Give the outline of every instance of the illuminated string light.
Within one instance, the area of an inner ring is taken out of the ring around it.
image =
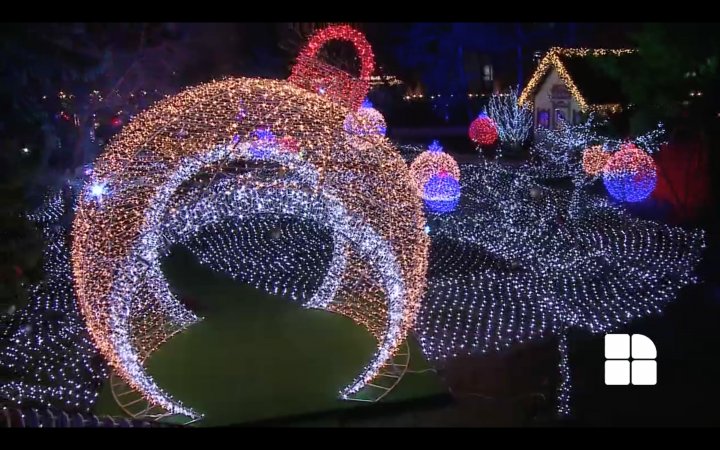
[[[262,159],[269,155],[273,152],[277,150],[278,144],[276,137],[269,129],[262,128],[257,130],[253,134],[253,141],[249,149],[250,152],[254,158]],[[239,141],[239,135],[232,144],[236,146]]]
[[[595,145],[583,151],[582,162],[583,169],[588,176],[595,177],[601,174],[605,165],[612,155],[603,149],[601,145]]]
[[[463,201],[454,214],[432,216],[429,223],[433,238],[428,276],[428,290],[414,330],[428,359],[442,361],[462,355],[500,351],[521,343],[559,335],[561,383],[558,389],[558,413],[569,414],[571,383],[567,355],[566,329],[574,328],[596,333],[610,332],[636,319],[659,312],[683,286],[698,281],[693,273],[705,245],[702,230],[687,230],[636,218],[603,197],[583,192],[583,213],[571,218],[568,212],[574,193],[565,189],[542,186],[533,176],[487,161],[484,165],[463,166]]]
[[[493,94],[488,103],[488,112],[490,117],[495,125],[501,146],[497,156],[502,156],[503,147],[507,146],[519,149],[528,140],[533,124],[533,113],[531,108],[518,102],[518,89],[515,86],[503,94]]]
[[[306,217],[329,226],[349,244],[334,253],[337,276],[336,295],[324,295],[318,305],[332,298],[326,308],[348,316],[369,329],[378,340],[378,350],[361,374],[340,393],[350,398],[372,380],[400,346],[413,323],[424,288],[428,240],[419,198],[415,194],[405,163],[385,138],[376,136],[362,152],[354,151],[342,124],[349,111],[326,99],[338,85],[327,85],[326,96],[320,96],[314,88],[305,90],[289,82],[238,78],[203,84],[160,102],[130,122],[95,163],[93,176],[109,183],[114,193],[101,205],[81,197],[73,229],[73,268],[76,291],[90,332],[101,351],[119,375],[151,403],[172,412],[198,417],[197,412],[172,398],[155,384],[143,367],[143,360],[167,339],[198,319],[172,296],[158,266],[168,231],[163,224],[173,223],[171,214],[186,215],[175,235],[186,240],[208,220],[237,219],[245,210],[249,215],[260,211]],[[194,192],[189,186],[205,186],[206,196],[196,207],[180,208],[182,199]],[[289,135],[297,143],[302,156],[282,150],[281,141]],[[253,151],[266,134],[257,135],[257,130],[272,130],[277,146],[268,138],[261,152]],[[231,179],[224,191],[212,191],[216,177]],[[242,104],[243,120],[236,121],[237,104]],[[325,283],[329,294],[336,288],[330,283]],[[181,129],[188,133],[180,140],[178,133]]]
[[[354,111],[360,107],[370,87],[370,78],[374,70],[374,55],[371,47],[366,38],[362,33],[347,25],[333,25],[318,31],[311,36],[307,45],[302,49],[288,81],[312,92],[318,93]],[[354,77],[335,67],[320,61],[317,56],[321,48],[329,42],[334,40],[345,41],[353,44],[358,54],[361,64],[359,77]]]
[[[20,406],[47,407],[59,408],[71,412],[88,412],[97,400],[99,389],[108,374],[106,368],[100,359],[88,334],[78,308],[72,286],[68,242],[68,231],[62,219],[66,212],[66,207],[61,190],[47,195],[41,207],[27,216],[36,224],[42,233],[45,244],[43,255],[43,270],[46,276],[43,283],[28,288],[28,304],[0,321],[0,371],[4,374],[0,383],[0,399]]]
[[[631,49],[598,49],[576,48],[565,48],[553,47],[548,52],[540,61],[533,75],[517,100],[519,104],[532,106],[532,99],[536,91],[545,78],[546,74],[553,68],[556,70],[560,78],[565,84],[574,99],[578,104],[582,112],[596,112],[602,114],[621,112],[622,108],[620,104],[610,104],[590,105],[580,91],[562,62],[561,57],[600,57],[609,55],[616,56],[627,55],[636,52]]]
[[[446,213],[454,211],[460,199],[460,192],[461,188],[458,180],[454,178],[446,172],[442,172],[432,176],[424,186],[423,195],[423,199],[429,211],[435,213]]]
[[[71,262],[60,257],[46,269],[64,283],[63,295],[35,296],[43,302],[71,302],[76,291],[91,337],[114,368],[150,401],[172,412],[200,415],[163,392],[144,371],[143,362],[163,342],[199,319],[173,297],[159,268],[159,259],[176,243],[184,244],[205,264],[275,293],[282,293],[310,307],[322,307],[348,316],[371,331],[378,340],[377,353],[359,376],[340,393],[348,398],[373,379],[412,327],[416,330],[423,350],[431,359],[446,359],[462,354],[502,350],[514,344],[559,334],[561,384],[558,390],[558,412],[569,414],[571,381],[568,362],[567,329],[580,328],[596,333],[608,332],[637,318],[660,311],[682,286],[695,281],[693,271],[704,245],[704,234],[637,219],[599,197],[538,185],[535,172],[523,169],[513,173],[493,164],[463,168],[463,203],[456,214],[432,216],[426,226],[418,196],[433,195],[452,200],[462,172],[436,141],[411,164],[411,175],[395,150],[382,135],[364,139],[363,152],[342,128],[349,111],[332,104],[334,84],[316,86],[309,82],[304,90],[285,82],[253,79],[230,79],[198,86],[163,101],[131,121],[97,162],[79,198],[73,231],[72,266],[75,290],[67,288]],[[70,364],[92,383],[49,388],[33,385],[52,371],[41,364],[38,378],[0,386],[0,393],[16,401],[59,402],[85,407],[93,402],[105,369],[94,369],[90,343],[79,346],[82,355]],[[75,343],[83,330],[82,323],[54,327],[51,334],[37,333],[20,314],[9,338],[20,340],[20,347],[8,345],[0,361],[24,365],[23,336],[33,336],[32,349],[41,349],[47,336],[66,336]],[[579,152],[566,147],[556,157],[576,174],[583,169]],[[62,209],[56,196],[34,218],[54,221]],[[289,241],[314,247],[312,259],[286,253]],[[565,133],[582,151],[592,142],[578,133]],[[425,301],[419,304],[425,290],[429,235],[434,236]],[[568,214],[575,197],[583,195],[583,214]],[[58,351],[52,359],[65,368],[68,352]],[[48,251],[62,249],[62,240],[52,238]]]

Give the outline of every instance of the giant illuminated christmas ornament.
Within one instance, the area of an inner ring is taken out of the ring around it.
[[[369,330],[378,340],[377,350],[357,378],[341,390],[341,398],[353,398],[385,371],[413,324],[424,290],[428,248],[422,207],[405,164],[389,141],[382,137],[373,138],[374,145],[358,152],[349,147],[343,123],[351,108],[357,108],[367,93],[366,78],[372,70],[372,54],[362,34],[344,25],[320,30],[301,53],[289,82],[263,79],[232,78],[193,87],[160,102],[138,116],[121,131],[95,163],[92,177],[79,201],[73,227],[72,258],[75,290],[91,336],[118,376],[155,408],[196,418],[202,414],[176,400],[155,383],[144,367],[145,360],[164,342],[200,319],[173,296],[160,268],[160,258],[171,244],[180,243],[225,220],[239,220],[257,216],[291,216],[327,227],[333,236],[332,262],[319,287],[305,305],[344,314]],[[364,64],[359,80],[313,59],[320,46],[333,38],[354,43]],[[299,152],[287,151],[289,141],[299,148]]]
[[[373,108],[372,104],[369,100],[365,100],[360,108],[356,112],[348,114],[344,122],[344,128],[347,133],[358,136],[385,136],[386,130],[386,125],[384,117],[377,109]]]
[[[651,156],[632,144],[626,144],[608,160],[603,170],[603,181],[608,191],[615,199],[626,202],[638,202],[643,200],[651,194],[655,186],[657,179],[655,164]]]
[[[492,146],[498,139],[498,132],[497,127],[493,120],[483,111],[479,114],[477,118],[472,121],[469,128],[468,133],[470,140],[482,147]]]
[[[360,107],[370,87],[370,78],[374,69],[374,55],[370,44],[362,33],[346,25],[337,25],[325,28],[315,33],[300,53],[289,77],[290,82],[308,90],[331,98],[335,102],[355,111]],[[355,77],[333,66],[323,62],[317,57],[320,50],[326,43],[334,40],[346,41],[352,43],[358,53],[361,65],[359,77]]]
[[[425,185],[423,191],[423,199],[429,211],[435,213],[445,213],[452,212],[456,208],[460,198],[460,184],[456,178],[444,171],[441,172],[431,177]]]
[[[429,146],[427,150],[419,155],[410,165],[410,173],[419,197],[423,197],[425,186],[432,176],[439,174],[440,172],[444,172],[458,180],[460,179],[460,170],[456,161],[448,154],[443,151],[443,148],[436,139]]]

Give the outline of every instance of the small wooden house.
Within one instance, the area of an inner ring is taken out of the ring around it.
[[[553,47],[539,62],[536,70],[518,99],[520,104],[531,103],[533,107],[535,131],[544,128],[557,128],[562,121],[577,123],[581,121],[583,116],[591,112],[602,115],[611,115],[622,111],[625,102],[618,82],[606,74],[593,60],[599,58],[624,58],[633,53],[633,50],[623,49],[614,50],[604,49],[578,49]]]

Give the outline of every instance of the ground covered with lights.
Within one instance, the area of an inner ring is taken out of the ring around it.
[[[685,286],[698,282],[695,271],[705,248],[705,232],[637,218],[625,206],[645,201],[655,188],[658,174],[651,154],[659,148],[663,127],[627,142],[607,139],[594,131],[593,120],[540,133],[533,145],[534,160],[511,166],[482,157],[461,167],[439,142],[408,152],[384,136],[387,127],[381,113],[365,100],[373,67],[372,50],[362,34],[345,25],[328,27],[310,39],[288,81],[233,78],[192,87],[151,107],[127,126],[69,192],[49,194],[44,207],[30,215],[46,236],[46,283],[31,288],[31,302],[0,325],[5,348],[0,354],[0,369],[19,378],[0,382],[0,394],[16,404],[62,408],[205,426],[237,424],[356,407],[368,402],[390,403],[442,394],[445,390],[427,360],[440,367],[462,357],[492,354],[547,340],[558,344],[555,412],[562,417],[572,414],[571,332],[603,334],[663,311]],[[490,117],[483,114],[470,126],[469,136],[480,148],[497,140],[517,147],[528,138],[532,117],[513,92],[490,102]],[[333,38],[352,42],[362,61],[361,79],[351,79],[315,58],[320,47]],[[591,192],[590,185],[601,178],[608,195]]]
[[[568,330],[602,334],[663,310],[683,286],[695,280],[693,272],[704,246],[702,231],[682,229],[635,217],[599,189],[583,191],[576,202],[572,186],[542,181],[530,167],[513,167],[482,160],[460,166],[464,194],[456,209],[440,214],[428,212],[427,232],[431,240],[427,290],[413,332],[410,365],[402,380],[383,402],[396,402],[434,396],[445,391],[426,361],[441,367],[464,355],[495,354],[527,343],[560,341],[560,408],[570,408],[572,391],[572,361],[568,361]],[[175,247],[162,264],[176,297],[203,320],[166,342],[147,362],[148,372],[162,383],[172,395],[183,396],[190,405],[207,411],[201,426],[249,422],[364,406],[336,398],[339,387],[372,354],[375,338],[342,315],[300,307],[319,289],[333,259],[332,233],[322,224],[290,217],[268,215],[224,221]],[[27,400],[59,401],[82,379],[84,390],[76,407],[102,414],[122,414],[106,382],[100,392],[98,380],[107,375],[94,352],[77,346],[78,364],[59,357],[68,342],[88,342],[82,327],[67,328],[65,334],[35,325],[54,310],[75,321],[78,316],[67,273],[58,268],[66,266],[67,248],[61,238],[48,234],[47,271],[53,275],[51,297],[39,295],[3,329],[16,344],[3,356],[6,366],[36,364],[39,369],[26,385],[3,385],[3,389],[19,393]],[[33,218],[49,231],[63,204],[53,195]],[[33,362],[47,341],[58,346],[57,358]],[[71,381],[67,386],[36,388],[33,382],[63,379]],[[567,216],[572,203],[577,210],[576,218]]]
[[[176,293],[187,301],[204,320],[174,338],[153,354],[147,364],[149,373],[163,384],[171,394],[183,397],[189,405],[202,409],[206,413],[199,426],[219,426],[293,417],[363,407],[369,403],[338,400],[337,392],[346,380],[359,370],[375,348],[375,340],[368,332],[345,317],[324,311],[304,309],[290,299],[238,282],[201,266],[190,253],[179,248],[162,265]],[[447,392],[433,371],[426,371],[429,367],[419,347],[412,343],[409,371],[402,381],[383,401],[391,403],[433,397]],[[97,415],[123,415],[110,391],[110,384],[106,383],[94,410]],[[304,245],[300,239],[295,244]]]

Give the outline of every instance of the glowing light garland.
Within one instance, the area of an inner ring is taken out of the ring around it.
[[[188,187],[221,174],[240,172],[222,203],[207,184],[204,199],[186,220],[177,238],[187,239],[207,221],[201,217],[239,219],[243,211],[254,214],[262,208],[270,213],[309,217],[333,229],[347,240],[346,250],[335,250],[331,273],[346,273],[338,287],[327,282],[317,306],[322,306],[338,288],[329,309],[347,315],[372,331],[379,341],[377,353],[358,378],[341,392],[345,398],[361,390],[395,352],[413,323],[424,287],[427,239],[419,200],[412,190],[406,166],[385,138],[373,138],[373,145],[359,153],[348,149],[348,136],[341,127],[348,110],[326,101],[323,97],[278,80],[232,79],[197,86],[163,101],[137,117],[122,132],[95,164],[92,183],[105,182],[111,192],[101,203],[82,196],[73,228],[73,271],[79,299],[94,341],[118,373],[150,402],[171,412],[197,417],[198,413],[171,398],[152,381],[141,364],[164,340],[198,320],[171,295],[159,267],[159,258],[167,244],[165,223],[172,223],[172,213],[183,214],[179,201],[194,191]],[[257,152],[258,129],[270,129],[278,142],[290,135],[304,156],[301,161],[291,152],[276,150],[271,139],[263,141],[262,152]],[[242,105],[242,120],[236,120],[238,103]]]
[[[422,153],[414,159],[410,166],[410,173],[419,197],[423,197],[425,186],[432,176],[439,174],[440,172],[444,172],[458,180],[460,177],[460,170],[456,161],[448,154],[444,152],[442,147],[436,139],[430,145],[427,151]]]
[[[555,68],[559,76],[563,81],[573,97],[577,102],[582,112],[614,113],[618,112],[622,109],[621,105],[616,104],[594,105],[589,104],[583,96],[567,70],[560,57],[600,57],[608,55],[619,56],[634,53],[633,49],[598,49],[576,48],[566,48],[552,47],[539,63],[532,77],[522,92],[518,99],[518,104],[532,107],[533,97],[551,68]]]
[[[650,156],[632,144],[628,144],[612,155],[603,170],[603,181],[609,193],[615,198],[621,201],[630,202],[642,201],[650,195],[655,187],[657,179],[655,163]]]

